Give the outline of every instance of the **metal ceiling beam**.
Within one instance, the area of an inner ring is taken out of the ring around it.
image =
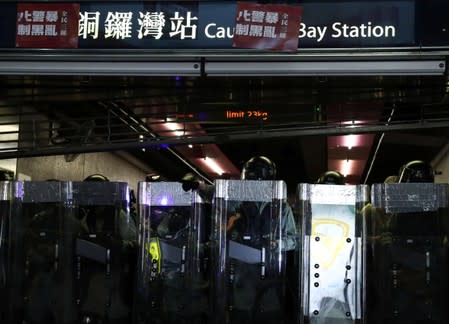
[[[52,61],[0,61],[0,75],[80,75],[109,76],[119,76],[123,75],[134,76],[171,76],[175,75],[190,76],[200,76],[201,71],[199,62],[178,62],[174,61],[168,62],[126,62],[106,61],[98,62],[94,61],[76,62]]]
[[[387,48],[383,47],[355,48],[332,48],[306,49],[300,48],[294,53],[289,53],[270,51],[257,51],[233,49],[200,50],[182,49],[169,50],[143,49],[71,49],[0,49],[0,60],[66,61],[111,61],[118,62],[122,61],[139,62],[151,60],[164,61],[187,61],[200,58],[211,60],[242,61],[240,60],[257,61],[275,60],[279,61],[304,60],[361,60],[366,59],[370,60],[377,59],[415,59],[445,57],[449,55],[449,50],[447,46],[425,48],[417,46],[414,47],[395,47]]]
[[[368,52],[361,49],[355,49],[340,51],[300,51],[296,54],[288,55],[261,53],[254,55],[247,53],[236,52],[232,54],[203,51],[195,52],[179,52],[169,51],[151,54],[146,51],[137,52],[86,51],[70,52],[31,50],[27,52],[7,51],[0,51],[0,75],[77,75],[118,76],[195,76],[206,75],[229,76],[280,75],[284,76],[293,75],[331,76],[358,75],[443,75],[446,70],[445,60],[449,54],[448,50],[423,51],[417,48],[413,50],[390,50],[372,49]]]
[[[178,145],[220,143],[247,140],[258,140],[274,138],[306,136],[328,135],[342,135],[385,132],[422,129],[445,128],[449,128],[449,120],[441,120],[439,121],[424,121],[390,125],[372,125],[353,127],[319,127],[304,129],[304,128],[276,130],[260,130],[249,132],[237,132],[225,134],[207,135],[189,138],[190,137],[172,138],[154,138],[141,142],[126,142],[82,145],[74,147],[48,147],[40,149],[32,149],[20,151],[0,153],[0,159],[17,158],[39,156],[68,154],[122,150],[159,148],[168,145],[173,146]]]
[[[127,126],[138,134],[144,133],[145,135],[157,140],[158,136],[151,131],[148,127],[141,119],[130,112],[124,107],[119,107],[117,104],[111,103],[109,110]],[[210,179],[201,172],[191,163],[187,159],[183,157],[174,150],[170,148],[167,148],[168,151],[188,168],[196,174],[206,182],[212,185],[212,180]]]
[[[416,146],[429,147],[440,147],[448,141],[445,139],[437,136],[423,135],[415,134],[399,133],[395,133],[394,136],[386,136],[383,141],[385,144],[404,145]]]
[[[445,60],[389,61],[378,60],[380,61],[339,61],[335,62],[331,61],[309,62],[206,62],[204,68],[206,75],[211,76],[314,76],[370,76],[377,75],[381,76],[410,75],[443,75],[446,70]]]

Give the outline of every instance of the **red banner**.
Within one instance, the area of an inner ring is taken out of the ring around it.
[[[284,51],[296,51],[298,47],[298,43],[299,29],[302,16],[303,8],[297,6],[281,5],[259,4],[253,3],[237,2],[236,22],[233,40],[233,47],[242,48],[262,49]]]
[[[16,47],[27,48],[78,48],[78,36],[79,4],[61,3],[44,4],[42,3],[18,3],[17,9]]]

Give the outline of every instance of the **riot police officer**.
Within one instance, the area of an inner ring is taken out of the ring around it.
[[[369,279],[367,282],[367,297],[369,304],[367,308],[367,317],[371,323],[381,322],[382,315],[379,315],[377,310],[379,309],[382,299],[383,292],[382,283],[378,275],[376,262],[379,263],[383,259],[379,256],[385,248],[392,243],[391,223],[392,221],[393,215],[386,212],[384,208],[374,207],[370,203],[362,208],[362,216],[364,214],[366,235],[366,248],[367,276]],[[399,175],[391,175],[386,177],[383,183],[388,184],[398,183]]]
[[[432,167],[427,162],[420,160],[413,160],[400,167],[399,174],[398,183],[417,183],[415,184],[424,183],[434,183],[434,172]],[[422,215],[418,213],[412,215],[408,215],[407,218],[401,217],[397,215],[393,215],[390,224],[390,231],[394,231],[398,234],[404,232],[408,232],[413,229],[414,232],[422,234],[433,232],[438,225],[434,223],[429,219],[423,222]]]
[[[241,175],[241,180],[276,180],[276,167],[275,163],[265,156],[256,156],[251,158],[244,164]],[[295,249],[296,243],[296,225],[291,207],[286,202],[283,206],[281,221],[282,245],[282,250],[289,251]],[[242,208],[236,207],[236,212],[232,215],[230,217],[228,221],[228,228],[231,229],[238,219],[241,219],[242,215],[237,211]],[[258,213],[262,216],[263,209],[269,204],[265,203],[260,203],[258,207]],[[251,224],[251,220],[246,226],[251,226],[255,230],[260,230],[265,231],[259,225],[258,229],[256,224]],[[253,221],[258,222],[265,220],[258,218],[254,218]]]
[[[275,163],[265,156],[254,156],[247,161],[244,165],[241,174],[241,180],[276,180],[276,167]],[[283,234],[283,249],[286,251],[293,250],[296,245],[296,234],[297,234],[295,222],[291,207],[287,204],[285,204],[283,209],[281,230]],[[185,191],[192,190],[198,190],[201,196],[211,202],[214,191],[214,186],[205,184],[192,174],[188,173],[182,178],[183,188]],[[233,215],[231,215],[228,221],[228,227],[232,228],[234,223],[241,217],[235,210]],[[265,206],[265,205],[258,206],[260,213]]]
[[[212,321],[224,323],[255,323],[262,321],[273,323],[284,323],[288,322],[285,310],[285,275],[286,255],[287,251],[293,251],[297,245],[297,233],[293,213],[286,200],[281,202],[281,206],[274,207],[271,200],[261,197],[260,201],[256,200],[246,201],[242,196],[242,200],[227,200],[225,208],[222,204],[215,204],[213,234],[211,241],[213,267],[224,259],[228,259],[230,266],[228,275],[233,284],[227,283],[227,293],[223,294],[219,293],[213,301],[220,313],[226,308],[226,315]],[[263,185],[262,181],[267,182],[276,180],[276,166],[269,158],[262,156],[254,156],[244,164],[241,175],[241,180],[255,182],[247,188],[256,188]],[[201,196],[208,201],[212,201],[215,191],[215,187],[187,177],[183,181],[184,190],[198,190]],[[226,237],[228,246],[227,255],[223,256],[216,230],[221,232],[220,237]],[[222,280],[212,273],[213,285],[222,287]],[[254,259],[260,260],[262,254],[268,263],[264,265]],[[274,225],[273,220],[278,217],[280,221]],[[269,264],[272,260],[277,260],[277,265]],[[226,214],[222,219],[222,212]],[[269,275],[265,276],[265,269]]]
[[[230,323],[255,323],[263,320],[270,323],[284,323],[288,321],[285,300],[286,289],[285,284],[285,278],[280,278],[276,276],[262,277],[259,264],[246,263],[244,254],[247,247],[258,249],[267,246],[264,242],[273,232],[280,233],[277,240],[273,240],[268,245],[268,254],[282,253],[286,260],[286,252],[294,250],[297,244],[296,227],[292,210],[286,201],[282,205],[280,220],[280,230],[273,229],[271,221],[272,203],[263,201],[241,201],[230,207],[228,211],[228,217],[226,227],[227,234],[231,240],[240,244],[234,247],[241,247],[241,251],[229,251],[230,255],[238,255],[243,252],[243,258],[234,258],[232,262],[235,268],[233,288],[231,292],[231,298],[234,302],[230,318]],[[276,180],[276,166],[270,159],[264,156],[254,156],[244,164],[241,175],[241,179],[251,181]],[[270,269],[272,265],[268,265],[266,269]],[[282,267],[285,272],[285,263]]]
[[[9,243],[11,248],[10,263],[8,271],[8,277],[10,293],[8,306],[10,310],[8,317],[8,323],[24,323],[29,324],[50,323],[70,323],[74,316],[73,308],[70,306],[72,287],[70,262],[73,258],[72,249],[75,236],[81,230],[80,221],[68,213],[66,194],[63,183],[52,179],[47,181],[25,182],[19,182],[15,184],[23,188],[20,199],[15,200],[12,210],[16,213],[15,217],[11,217]]]
[[[382,227],[378,227],[371,237],[373,248],[373,261],[368,259],[369,265],[368,282],[373,285],[368,296],[372,298],[368,302],[368,323],[444,323],[448,322],[447,299],[445,293],[448,289],[447,275],[443,274],[446,268],[448,252],[447,237],[447,202],[437,198],[448,191],[445,185],[434,184],[434,173],[432,168],[427,162],[420,160],[413,160],[400,167],[397,184],[374,185],[374,188],[382,186],[382,190],[375,190],[373,204],[377,199],[381,208],[388,220]]]
[[[196,192],[186,192],[179,182],[157,182],[139,182],[140,212],[140,244],[137,300],[135,310],[135,323],[162,323],[166,324],[175,323],[197,324],[205,323],[207,318],[207,296],[208,288],[206,274],[203,264],[205,256],[204,250],[205,240],[208,236],[204,220],[205,216],[205,208],[201,200]],[[192,182],[199,180],[188,173],[184,180]]]
[[[414,160],[407,163],[400,168],[399,172],[399,176],[398,183],[434,183],[434,172],[432,168],[429,164],[424,161],[420,160]]]
[[[94,174],[86,178],[76,191],[78,197],[74,200],[79,201],[80,220],[85,231],[79,233],[76,243],[76,291],[75,296],[76,302],[79,306],[79,317],[81,323],[125,323],[130,321],[133,289],[133,279],[135,263],[137,240],[136,226],[129,212],[129,202],[124,197],[128,196],[128,186],[123,183],[110,183],[108,178],[100,174]]]

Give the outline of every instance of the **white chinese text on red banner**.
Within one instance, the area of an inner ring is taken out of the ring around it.
[[[303,11],[302,7],[287,5],[258,4],[254,3],[238,2],[237,4],[235,29],[233,41],[233,47],[238,48],[247,48],[271,50],[284,51],[296,51],[298,47],[299,28]]]
[[[78,48],[78,38],[79,4],[63,3],[18,3],[17,9],[16,47],[27,48]]]

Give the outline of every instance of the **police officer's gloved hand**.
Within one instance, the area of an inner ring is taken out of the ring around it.
[[[186,191],[195,190],[199,188],[200,183],[195,175],[191,173],[187,173],[182,179],[181,181],[183,190]]]

